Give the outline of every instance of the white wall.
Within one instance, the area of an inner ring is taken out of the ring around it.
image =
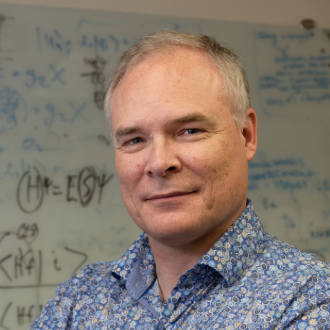
[[[151,14],[205,18],[224,20],[286,25],[298,25],[303,18],[311,18],[315,20],[320,28],[330,29],[330,0],[0,0],[0,3],[13,3],[48,6],[61,7],[128,12]]]

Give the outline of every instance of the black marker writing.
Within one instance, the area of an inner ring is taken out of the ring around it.
[[[102,110],[105,96],[105,81],[104,68],[107,63],[101,56],[97,55],[94,59],[88,59],[86,58],[84,59],[85,63],[89,64],[93,67],[93,71],[89,73],[84,73],[80,75],[82,76],[91,76],[91,81],[94,86],[94,102],[100,110]]]
[[[43,202],[44,192],[44,187],[41,176],[39,171],[36,167],[32,167],[32,170],[29,170],[24,173],[19,181],[16,194],[17,200],[18,206],[19,204],[20,209],[26,213],[32,213],[38,210]],[[32,198],[32,190],[34,190],[34,195]]]
[[[113,177],[114,173],[108,174],[97,175],[95,168],[91,166],[82,169],[78,175],[68,175],[67,178],[66,191],[63,191],[61,186],[54,184],[54,182],[47,177],[42,177],[37,167],[33,167],[25,172],[23,174],[19,181],[16,193],[16,197],[19,208],[25,213],[33,213],[40,209],[46,196],[50,196],[51,191],[53,196],[62,196],[65,192],[65,200],[68,202],[79,202],[80,205],[84,207],[88,205],[92,200],[94,195],[98,192],[98,203],[100,204],[102,200],[102,196],[104,188],[110,181]],[[33,231],[33,227],[27,230]],[[0,243],[4,236],[0,237]]]
[[[9,302],[6,307],[1,317],[0,323],[0,327],[7,330],[10,330],[10,328],[6,327],[4,324],[5,319],[9,309],[10,309],[10,308],[12,304],[12,302]]]
[[[87,261],[88,257],[86,253],[74,250],[67,247],[64,247],[65,250],[72,253],[83,256],[84,258],[77,266],[74,270],[72,274],[73,275],[81,268],[83,264]]]

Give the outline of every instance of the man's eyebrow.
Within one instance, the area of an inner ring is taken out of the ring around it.
[[[120,129],[115,132],[115,136],[117,140],[118,139],[123,136],[133,133],[139,130],[140,129],[136,126],[132,126],[134,127],[128,127],[121,129]]]
[[[171,123],[172,124],[176,124],[193,122],[202,121],[206,122],[211,121],[208,117],[199,113],[194,113],[185,116],[174,119]]]

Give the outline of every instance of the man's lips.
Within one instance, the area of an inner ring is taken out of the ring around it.
[[[146,198],[146,201],[150,201],[165,200],[173,198],[182,196],[187,195],[194,193],[194,191],[189,192],[185,192],[177,191],[179,192],[174,192],[162,194],[153,195],[153,196]]]

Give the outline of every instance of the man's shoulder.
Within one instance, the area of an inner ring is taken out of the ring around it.
[[[87,274],[102,274],[107,273],[112,271],[113,269],[118,263],[120,259],[112,261],[103,261],[90,264],[88,264],[77,271],[76,275]]]
[[[97,282],[106,276],[107,277],[112,277],[114,276],[112,272],[115,268],[119,260],[112,261],[105,261],[88,264],[80,269],[67,281],[60,283],[58,287],[67,287],[69,286],[73,288],[78,288],[86,284],[90,285],[92,281]]]
[[[80,269],[79,269],[75,275],[79,277],[79,276],[92,275],[104,275],[112,271],[114,268],[118,263],[120,259],[112,261],[104,261],[88,264]]]
[[[324,316],[330,302],[330,265],[318,259],[317,255],[302,251],[278,239],[274,235],[263,232],[263,248],[257,256],[254,263],[249,268],[242,280],[246,287],[253,289],[260,306],[270,306],[274,312],[274,316],[278,322],[276,329],[283,329],[290,325],[295,329],[305,328],[309,325],[319,325],[318,329],[327,329],[323,325],[323,321],[327,322]],[[258,306],[257,311],[261,310]]]
[[[280,240],[272,234],[265,233],[264,238],[264,247],[263,256],[268,265],[275,266],[272,268],[277,268],[277,273],[283,276],[287,273],[296,273],[309,279],[313,280],[312,276],[316,276],[324,279],[324,284],[326,287],[330,287],[330,264],[320,260],[316,254],[300,250],[291,245]],[[313,281],[316,281],[315,277]]]
[[[39,315],[34,321],[30,328],[31,330],[40,328],[49,329],[47,320],[52,320],[56,323],[60,318],[69,322],[74,308],[81,309],[80,301],[84,295],[85,299],[92,296],[95,291],[101,292],[100,288],[105,289],[109,285],[114,284],[118,284],[118,275],[112,272],[116,267],[118,260],[109,262],[99,262],[87,265],[80,269],[68,280],[59,284],[53,297],[48,301]],[[75,325],[72,329],[76,329]]]

